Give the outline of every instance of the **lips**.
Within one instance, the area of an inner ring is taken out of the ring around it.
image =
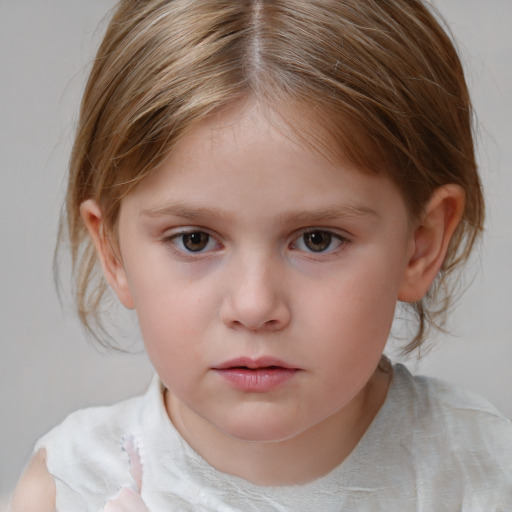
[[[274,368],[294,369],[290,365],[276,358],[266,356],[254,359],[247,357],[241,357],[222,363],[213,369],[220,370],[234,368],[243,368],[255,370],[258,369],[276,367]]]
[[[284,385],[294,378],[300,370],[278,359],[271,357],[263,357],[255,359],[243,357],[227,361],[213,368],[216,373],[233,388],[241,392],[258,393],[264,393],[272,391]]]

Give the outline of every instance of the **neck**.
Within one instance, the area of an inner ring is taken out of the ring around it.
[[[174,425],[190,446],[217,470],[240,477],[257,485],[270,486],[297,485],[304,484],[325,475],[339,465],[352,452],[380,409],[385,399],[391,375],[378,369],[365,387],[347,405],[325,420],[290,439],[270,442],[241,440],[230,436],[214,428],[204,420],[188,421],[188,413],[181,403],[168,390],[166,394],[166,404],[169,415]]]

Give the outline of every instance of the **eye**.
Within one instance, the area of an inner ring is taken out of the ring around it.
[[[218,242],[206,232],[202,231],[192,231],[188,232],[183,232],[169,237],[171,241],[177,249],[183,252],[198,253],[213,250],[218,246]]]
[[[319,253],[329,253],[339,248],[345,240],[340,236],[329,231],[315,229],[304,232],[292,243],[292,248],[308,252]]]

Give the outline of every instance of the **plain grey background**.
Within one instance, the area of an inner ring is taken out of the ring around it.
[[[96,46],[106,25],[104,19],[114,0],[0,0],[0,202],[1,206],[0,297],[0,497],[9,493],[37,438],[77,408],[112,402],[143,391],[151,378],[151,370],[144,355],[103,354],[87,342],[73,312],[68,293],[64,293],[62,306],[57,298],[52,273],[52,262],[67,163],[81,92]],[[436,336],[434,350],[419,362],[413,358],[407,362],[414,371],[442,377],[486,396],[507,414],[512,417],[512,340],[509,330],[512,301],[512,273],[511,268],[512,168],[512,0],[436,0],[455,35],[466,67],[479,123],[479,159],[488,202],[487,234],[469,275],[475,279],[450,320],[452,336]],[[133,333],[128,340],[134,349],[140,348]],[[134,322],[128,322],[128,330],[135,332]]]

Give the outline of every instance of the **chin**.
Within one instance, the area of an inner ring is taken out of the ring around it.
[[[251,421],[247,423],[238,423],[234,425],[225,426],[224,432],[229,436],[240,441],[256,443],[276,443],[285,441],[295,437],[301,433],[296,424],[289,425],[278,422],[274,419],[270,422],[268,418],[261,417],[255,421]]]

